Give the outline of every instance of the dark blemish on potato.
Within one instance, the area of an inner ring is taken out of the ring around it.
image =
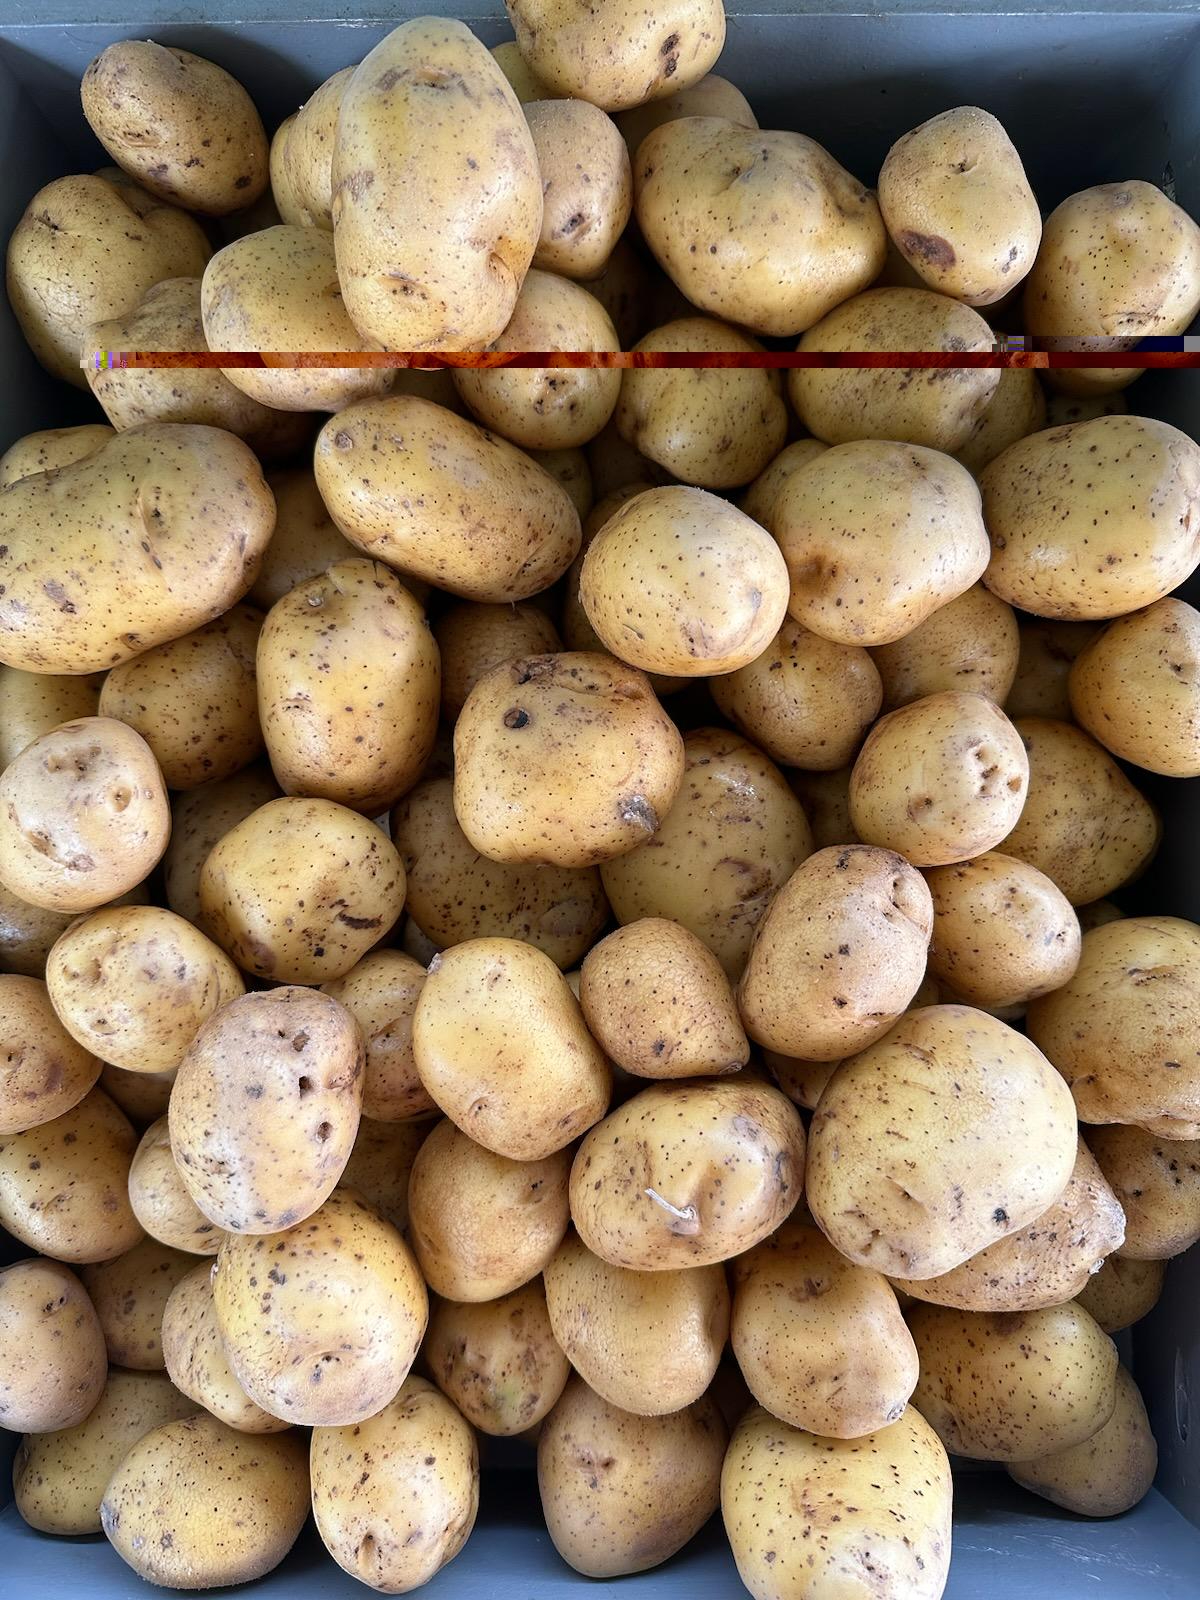
[[[643,795],[635,794],[618,803],[618,809],[621,820],[646,829],[650,834],[658,830],[659,819],[655,808]]]
[[[69,598],[62,584],[57,580],[49,580],[43,583],[43,588],[48,597],[57,605],[61,612],[70,615],[76,614],[77,607]]]
[[[531,719],[528,713],[522,708],[511,708],[504,715],[502,720],[505,727],[511,730],[517,730],[522,729],[529,725]]]
[[[338,912],[337,920],[348,927],[358,930],[367,930],[381,926],[382,918],[378,916],[371,918],[357,917],[345,912]]]
[[[949,241],[939,236],[925,234],[911,230],[903,230],[898,241],[906,255],[913,256],[928,265],[946,270],[955,264],[956,258],[955,252]]]
[[[375,172],[370,169],[358,169],[342,178],[337,187],[336,193],[347,192],[354,201],[360,202],[375,180]]]
[[[316,1130],[316,1138],[321,1142],[327,1142],[333,1131],[332,1124],[326,1121],[322,1121],[318,1126]]]
[[[1000,1225],[1008,1222],[1008,1214],[1004,1209],[997,1207],[993,1213],[993,1220],[996,1224]]]

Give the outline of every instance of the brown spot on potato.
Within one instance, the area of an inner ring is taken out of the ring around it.
[[[903,230],[898,241],[905,254],[933,267],[945,270],[953,266],[957,258],[954,249],[948,241],[940,236],[924,234],[913,230]]]

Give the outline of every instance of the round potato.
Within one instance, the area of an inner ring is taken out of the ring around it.
[[[802,1194],[806,1136],[797,1111],[777,1089],[758,1079],[650,1085],[608,1115],[580,1144],[571,1172],[571,1215],[582,1242],[599,1257],[615,1265],[642,1271],[662,1271],[718,1263],[751,1248],[774,1231],[796,1206]]]
[[[276,502],[276,524],[249,598],[256,605],[267,611],[295,587],[340,562],[356,558],[361,553],[342,536],[325,507],[310,466],[292,468],[270,474],[267,480]]]
[[[282,987],[234,999],[200,1028],[179,1067],[169,1106],[170,1143],[185,1186],[199,1209],[221,1228],[235,1233],[265,1234],[291,1227],[316,1211],[333,1191],[352,1149],[360,1118],[365,1049],[355,1018],[333,999],[301,987]]]
[[[633,202],[631,156],[617,127],[599,107],[581,99],[536,98],[524,108],[535,150],[543,186],[543,215],[532,267],[576,280],[591,280],[602,274],[630,218]]]
[[[803,862],[778,892],[756,930],[738,990],[738,1003],[745,1028],[756,1042],[778,1053],[807,1060],[838,1060],[881,1038],[909,1005],[924,976],[933,914],[929,891],[919,873],[894,852],[859,844],[821,850]]]
[[[443,713],[450,719],[456,719],[475,684],[491,671],[516,657],[558,652],[563,646],[553,622],[536,604],[488,605],[466,601],[451,606],[438,619],[434,631],[440,653],[442,673],[441,696]]]
[[[296,214],[283,220],[332,232],[332,162],[341,102],[355,67],[349,66],[335,73],[317,88],[294,116],[281,155],[286,177],[286,185]]]
[[[618,335],[622,351],[630,349],[651,320],[649,302],[654,270],[642,253],[632,246],[628,230],[616,243],[603,269],[598,276],[584,280],[584,286],[606,309]]]
[[[164,1363],[174,1385],[193,1402],[236,1431],[256,1434],[281,1432],[289,1423],[273,1416],[251,1401],[234,1376],[224,1349],[213,1300],[211,1264],[203,1263],[189,1271],[173,1286],[161,1317],[161,1341]]]
[[[1047,401],[1035,371],[1025,368],[1004,368],[991,398],[977,419],[964,444],[954,453],[957,460],[976,476],[1011,444],[1045,427],[1047,423]]]
[[[1084,647],[1069,671],[1068,692],[1074,718],[1113,754],[1149,770],[1172,777],[1200,776],[1200,612],[1181,600],[1166,597],[1143,610],[1113,622]]]
[[[176,796],[173,805],[172,834],[162,862],[165,897],[171,909],[198,927],[203,926],[198,887],[202,868],[214,845],[231,829],[269,801],[279,797],[279,791],[268,768],[253,765],[228,778]]]
[[[620,113],[615,121],[627,146],[630,159],[634,159],[642,140],[652,131],[663,123],[685,117],[719,117],[749,129],[756,129],[758,125],[754,112],[742,92],[728,80],[711,72],[690,86],[651,100],[638,107]]]
[[[114,436],[114,428],[97,423],[77,426],[39,430],[21,437],[0,456],[0,488],[5,488],[27,476],[69,465],[88,456]],[[77,680],[65,680],[76,684],[78,690],[86,686]]]
[[[130,1168],[128,1186],[131,1207],[138,1221],[152,1238],[177,1250],[204,1256],[216,1255],[223,1233],[196,1205],[186,1187],[171,1150],[168,1117],[164,1114],[147,1128],[139,1143]]]
[[[1008,1475],[1021,1486],[1074,1513],[1094,1517],[1114,1516],[1130,1509],[1150,1491],[1157,1469],[1158,1451],[1140,1392],[1130,1373],[1122,1366],[1117,1373],[1117,1398],[1112,1417],[1087,1440],[1032,1460],[1009,1462]]]
[[[80,1275],[102,1325],[110,1362],[115,1366],[138,1370],[163,1370],[166,1365],[163,1352],[162,1327],[165,1305],[176,1284],[194,1268],[194,1258],[150,1238],[145,1238],[117,1258],[83,1267]]]
[[[104,1330],[90,1297],[76,1275],[59,1262],[31,1258],[0,1268],[0,1332],[3,1354],[0,1358],[0,1428],[38,1435],[81,1424],[101,1396],[107,1370]]]
[[[871,654],[882,684],[884,710],[891,711],[928,695],[954,691],[982,694],[1004,707],[1019,666],[1019,629],[1013,609],[978,583],[934,611],[929,618],[899,640],[876,647]],[[810,768],[817,764],[807,760],[799,764]]]
[[[93,717],[97,714],[101,681],[92,675],[80,677],[49,675],[0,666],[0,770],[8,765],[36,738],[68,721]]]
[[[936,1278],[1039,1217],[1063,1194],[1076,1162],[1078,1139],[1074,1106],[1065,1082],[1033,1044],[990,1015],[961,1005],[935,1005],[906,1014],[886,1036],[837,1068],[821,1096],[811,1129],[806,1197],[814,1218],[833,1244],[853,1262],[904,1279]]]
[[[1105,1332],[1111,1335],[1131,1326],[1152,1310],[1161,1296],[1166,1266],[1162,1260],[1140,1260],[1117,1253],[1108,1257],[1076,1297],[1079,1305],[1091,1315]]]
[[[362,1032],[366,1049],[362,1096],[363,1115],[385,1123],[406,1121],[432,1113],[436,1109],[417,1072],[413,1048],[413,1016],[426,975],[424,967],[398,950],[378,950],[367,955],[342,978],[324,985],[322,990],[346,1008]]]
[[[1099,624],[1087,622],[1064,622],[1022,617],[1018,627],[1019,649],[1017,672],[1003,705],[1010,718],[1045,717],[1069,722],[1072,717],[1068,688],[1070,667],[1078,655],[1100,632]]]
[[[19,1133],[54,1119],[78,1104],[97,1082],[101,1062],[64,1027],[55,1011],[47,985],[33,977],[9,974],[0,977],[0,1135]]]
[[[547,1530],[563,1561],[589,1577],[603,1578],[644,1571],[670,1558],[698,1532],[719,1504],[721,1465],[728,1434],[716,1403],[707,1396],[670,1415],[640,1416],[620,1409],[590,1389],[581,1377],[573,1377],[542,1427],[538,1442],[538,1483]]]
[[[438,1301],[432,1309],[423,1354],[432,1377],[469,1423],[488,1435],[508,1437],[536,1426],[555,1404],[571,1372],[569,1361],[555,1341],[546,1307],[546,1295],[538,1278],[498,1300],[476,1304]]]
[[[1092,1151],[1126,1214],[1126,1237],[1121,1253],[1133,1260],[1165,1260],[1181,1254],[1200,1239],[1200,1139],[1163,1138],[1131,1125],[1089,1128],[1088,1136]]]
[[[353,1149],[342,1175],[343,1184],[359,1193],[384,1219],[403,1232],[408,1228],[408,1194],[411,1170],[418,1152],[433,1125],[430,1120],[396,1123],[373,1120],[364,1116],[361,1120]]]
[[[558,1249],[569,1223],[568,1186],[570,1155],[563,1150],[535,1162],[514,1161],[478,1146],[447,1119],[435,1125],[414,1158],[409,1186],[410,1241],[430,1289],[449,1300],[474,1303],[499,1299],[536,1277]]]

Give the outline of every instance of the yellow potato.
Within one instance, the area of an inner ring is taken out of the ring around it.
[[[424,968],[409,956],[391,949],[370,952],[342,978],[323,985],[322,992],[339,1002],[354,1019],[362,1032],[366,1050],[362,1097],[363,1115],[384,1122],[400,1122],[431,1114],[436,1108],[418,1076],[413,1050],[413,1015],[426,975]]]
[[[433,628],[440,654],[442,674],[441,689],[442,710],[448,719],[456,719],[475,684],[492,670],[517,657],[561,651],[562,644],[553,622],[536,604],[492,605],[463,600],[444,611]]]
[[[331,519],[318,489],[310,465],[271,473],[267,480],[276,502],[276,524],[248,599],[266,611],[300,583],[342,561],[355,558],[361,553],[345,539]]]
[[[1068,684],[1071,709],[1077,721],[1115,755],[1149,770],[1174,777],[1200,776],[1200,612],[1179,599],[1165,598],[1142,610],[1113,622],[1086,645],[1071,667]]]
[[[101,682],[97,676],[56,676],[0,666],[0,770],[8,765],[36,738],[68,721],[96,716]]]
[[[614,420],[608,424],[586,448],[596,498],[598,502],[617,491],[636,483],[646,488],[671,482],[669,474],[621,439]],[[594,512],[589,520],[599,525]]]
[[[1010,718],[1044,717],[1065,721],[1072,719],[1068,687],[1070,667],[1075,659],[1101,631],[1097,623],[1053,621],[1022,616],[1019,626],[1019,654],[1016,674],[1003,705]]]
[[[767,466],[742,493],[738,501],[740,508],[774,534],[776,506],[786,485],[792,476],[828,448],[822,441],[802,437],[784,446]]]
[[[433,1379],[471,1425],[490,1435],[508,1437],[537,1425],[557,1401],[571,1370],[567,1357],[555,1342],[546,1308],[546,1296],[539,1278],[500,1299],[483,1303],[437,1302],[432,1309],[423,1355]]]
[[[18,1133],[54,1119],[78,1104],[97,1082],[101,1062],[64,1027],[55,1011],[47,985],[34,977],[9,974],[0,976],[0,1135]]]
[[[1131,1125],[1089,1128],[1088,1135],[1092,1151],[1126,1213],[1126,1238],[1121,1253],[1134,1261],[1170,1259],[1188,1249],[1200,1239],[1200,1139],[1163,1138]]]
[[[104,1330],[89,1296],[76,1274],[56,1261],[29,1258],[0,1269],[0,1428],[37,1435],[75,1426],[83,1421],[102,1395],[107,1369]]]
[[[199,896],[200,872],[212,848],[229,830],[280,793],[268,768],[253,766],[227,778],[174,797],[171,839],[163,858],[163,875],[166,900],[171,909],[197,926],[203,927]]]
[[[164,1309],[174,1286],[195,1266],[191,1256],[145,1237],[131,1249],[111,1260],[82,1267],[80,1276],[98,1315],[112,1365],[141,1370],[162,1370],[166,1365],[163,1354],[162,1327]]]
[[[549,98],[552,92],[532,71],[522,55],[515,40],[506,40],[492,47],[491,53],[522,105]]]
[[[130,1168],[128,1186],[131,1207],[140,1224],[153,1239],[179,1250],[202,1256],[216,1255],[223,1233],[196,1205],[185,1186],[172,1152],[167,1115],[163,1114],[147,1128],[139,1143]]]
[[[591,280],[602,274],[630,218],[632,207],[631,155],[615,124],[599,107],[581,99],[538,98],[525,105],[525,114],[533,141],[543,186],[543,215],[532,267],[577,280]]]
[[[106,1064],[102,1068],[99,1084],[140,1133],[156,1120],[166,1116],[175,1072],[155,1073],[132,1072]]]
[[[1116,1406],[1111,1417],[1089,1440],[1036,1459],[1008,1463],[1008,1475],[1023,1487],[1076,1514],[1095,1517],[1115,1516],[1130,1509],[1150,1491],[1156,1474],[1158,1453],[1142,1397],[1131,1374],[1123,1367],[1118,1370]]]
[[[1012,608],[978,583],[937,609],[928,619],[896,642],[875,647],[871,655],[882,682],[884,710],[890,711],[928,695],[951,691],[980,693],[1004,707],[1019,664],[1019,628]]]
[[[281,157],[294,214],[283,220],[332,232],[332,165],[338,119],[343,96],[355,68],[351,65],[333,74],[317,88],[295,115],[283,146]]]
[[[754,112],[742,92],[728,80],[711,72],[688,87],[649,101],[640,106],[620,113],[615,121],[627,146],[630,159],[634,159],[643,138],[663,123],[685,117],[719,117],[749,129],[756,129],[758,125]]]
[[[1047,421],[1049,426],[1054,427],[1107,415],[1128,414],[1130,408],[1127,397],[1121,392],[1075,395],[1052,391],[1046,397]],[[1064,369],[1064,376],[1069,380],[1073,377],[1086,383],[1089,369]],[[1046,381],[1062,381],[1051,380],[1049,369]]]
[[[21,437],[0,456],[0,488],[5,488],[27,476],[73,464],[91,454],[114,435],[115,429],[99,423],[40,430]]]
[[[212,1267],[207,1261],[187,1272],[173,1287],[162,1314],[162,1349],[166,1369],[177,1389],[233,1430],[254,1434],[282,1432],[289,1424],[265,1411],[249,1399],[234,1376],[225,1353],[217,1321],[212,1288]]]
[[[1001,370],[1000,381],[964,443],[954,452],[955,458],[976,476],[1010,445],[1047,426],[1047,400],[1035,372],[1026,368],[1006,368]]]
[[[1118,1253],[1108,1257],[1077,1296],[1078,1304],[1092,1316],[1106,1333],[1112,1334],[1129,1327],[1151,1311],[1161,1296],[1166,1266],[1161,1260],[1141,1260]]]
[[[364,1116],[361,1120],[353,1149],[342,1175],[343,1185],[357,1191],[384,1219],[403,1232],[408,1229],[408,1193],[411,1170],[418,1152],[433,1125],[430,1120],[396,1123],[373,1120]]]
[[[590,471],[583,447],[568,447],[555,449],[538,449],[530,451],[532,458],[564,488],[581,519],[588,515],[593,505],[593,498]]]

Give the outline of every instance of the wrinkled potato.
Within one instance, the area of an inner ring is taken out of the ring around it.
[[[176,796],[174,801],[171,838],[162,861],[165,897],[171,909],[198,927],[204,928],[199,896],[200,876],[205,860],[217,842],[236,825],[271,800],[279,798],[279,790],[268,768],[257,766],[244,769],[233,776]]]
[[[89,455],[114,436],[115,429],[99,423],[34,431],[20,438],[0,456],[0,488],[5,488],[27,476],[73,464]]]
[[[270,1234],[302,1221],[324,1203],[337,1183],[353,1146],[361,1111],[364,1044],[353,1016],[330,997],[299,987],[282,987],[234,999],[200,1028],[180,1064],[169,1106],[170,1142],[184,1184],[198,1208],[222,1229],[235,1233]]]
[[[776,508],[783,490],[791,477],[828,448],[822,441],[802,437],[784,446],[767,466],[742,493],[738,501],[740,509],[774,533]]]
[[[512,1436],[537,1425],[555,1404],[571,1372],[569,1361],[554,1339],[541,1280],[536,1279],[500,1299],[483,1303],[438,1302],[433,1306],[422,1355],[434,1380],[471,1425],[492,1436]]]
[[[1113,622],[1086,645],[1071,667],[1067,688],[1075,720],[1115,755],[1151,771],[1174,777],[1200,776],[1200,613],[1183,601],[1169,597]]]
[[[976,476],[1010,445],[1047,426],[1047,400],[1035,372],[1026,368],[1006,368],[1001,370],[1000,381],[964,443],[954,452],[955,458]]]
[[[1021,1486],[1074,1513],[1094,1517],[1114,1516],[1130,1509],[1150,1491],[1157,1469],[1158,1451],[1140,1392],[1130,1373],[1122,1366],[1117,1374],[1117,1398],[1112,1416],[1088,1440],[1032,1460],[1009,1462],[1008,1475]]]
[[[21,1132],[51,1120],[71,1109],[92,1089],[100,1074],[100,1061],[65,1028],[56,1013],[46,984],[34,977],[9,974],[0,976],[0,1135]]]
[[[1039,1217],[1063,1194],[1075,1165],[1078,1139],[1074,1106],[1065,1082],[1033,1044],[991,1015],[960,1005],[935,1005],[907,1014],[880,1040],[838,1067],[822,1094],[811,1126],[806,1195],[813,1217],[832,1242],[849,1260],[902,1279],[936,1278]]]
[[[134,1154],[129,1173],[128,1188],[131,1207],[138,1221],[151,1237],[175,1249],[202,1256],[216,1255],[223,1233],[196,1205],[186,1187],[171,1149],[168,1118],[164,1113],[146,1129]]]
[[[166,1370],[178,1390],[233,1430],[252,1434],[275,1433],[289,1427],[288,1422],[273,1416],[251,1401],[234,1376],[223,1346],[213,1298],[211,1264],[205,1262],[186,1273],[173,1287],[162,1313],[162,1349]]]
[[[429,1119],[402,1123],[383,1122],[363,1116],[361,1120],[353,1149],[342,1175],[343,1186],[356,1190],[384,1219],[403,1232],[408,1228],[408,1194],[411,1170],[418,1152],[433,1125]]]
[[[1165,1273],[1165,1263],[1160,1260],[1141,1260],[1117,1253],[1107,1258],[1076,1297],[1080,1306],[1092,1315],[1104,1332],[1113,1334],[1131,1326],[1151,1311],[1161,1296]]]
[[[496,668],[517,657],[559,652],[563,645],[553,621],[536,604],[490,605],[463,600],[444,611],[433,627],[441,658],[441,705],[446,718],[456,719],[475,684]]]
[[[597,106],[581,99],[538,98],[524,107],[534,146],[543,187],[543,212],[540,232],[532,267],[574,280],[591,280],[603,273],[632,213],[631,153],[611,119]],[[553,348],[539,344],[525,348]]]
[[[710,73],[690,86],[646,102],[640,106],[620,113],[615,120],[626,144],[632,162],[642,141],[652,131],[663,123],[685,117],[718,117],[749,129],[756,129],[758,125],[754,112],[740,89],[726,78]]]
[[[882,683],[884,710],[890,711],[931,694],[955,691],[982,694],[1004,707],[1019,664],[1019,629],[1012,608],[978,583],[934,611],[927,620],[895,642],[874,647],[872,658]],[[816,764],[807,761],[800,764],[809,767]]]
[[[82,1267],[80,1276],[94,1306],[104,1334],[110,1362],[116,1366],[138,1370],[162,1370],[165,1366],[162,1339],[163,1310],[174,1287],[195,1265],[192,1257],[150,1238],[144,1238],[131,1249],[110,1260]]]
[[[293,213],[282,220],[332,232],[332,162],[341,102],[354,69],[351,65],[335,73],[318,87],[293,117],[281,154]]]
[[[104,1330],[87,1292],[74,1272],[54,1260],[28,1259],[0,1268],[0,1337],[3,1341],[4,1369],[0,1381],[0,1428],[33,1435],[71,1428],[82,1422],[100,1398],[107,1371]]]
[[[1010,718],[1041,717],[1065,721],[1072,719],[1069,697],[1069,671],[1074,660],[1100,632],[1100,625],[1092,622],[1055,621],[1022,616],[1018,627],[1019,653],[1016,674],[1003,705]]]
[[[1135,1126],[1090,1127],[1087,1134],[1092,1151],[1126,1214],[1126,1238],[1121,1253],[1132,1260],[1166,1260],[1184,1252],[1200,1239],[1200,1139],[1162,1138]]]
[[[97,715],[101,681],[95,676],[59,676],[25,671],[0,665],[0,770],[7,766],[36,738],[68,721]]]
[[[362,1032],[366,1049],[362,1096],[362,1115],[385,1123],[406,1121],[433,1113],[436,1109],[417,1072],[412,1043],[413,1015],[427,973],[421,964],[399,951],[389,949],[370,952],[342,978],[323,985],[322,992],[339,1002],[350,1014]]]
[[[257,577],[248,598],[266,611],[306,579],[314,577],[336,564],[362,554],[345,539],[332,520],[318,490],[310,465],[271,473],[267,480],[276,502],[276,526],[263,557]]]
[[[571,1156],[563,1149],[539,1161],[514,1161],[478,1146],[447,1119],[436,1124],[415,1157],[409,1184],[409,1236],[422,1272],[432,1291],[449,1300],[472,1303],[496,1300],[518,1288],[539,1274],[561,1244],[569,1222],[568,1183]]]

